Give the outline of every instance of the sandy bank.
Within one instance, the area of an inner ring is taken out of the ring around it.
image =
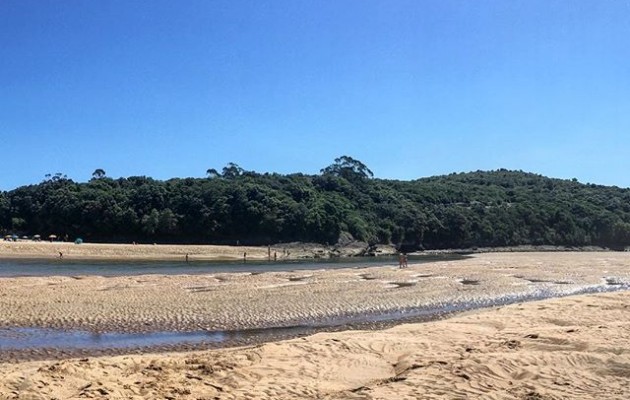
[[[622,399],[630,397],[630,352],[627,345],[630,340],[630,292],[590,295],[514,305],[431,323],[402,325],[385,331],[360,331],[318,334],[310,337],[244,348],[184,353],[136,355],[0,365],[0,398],[40,399],[59,398],[106,398],[135,399],[158,398],[181,399],[518,399]]]
[[[587,288],[613,288],[619,285],[630,285],[630,253],[494,253],[477,255],[469,259],[412,265],[404,270],[396,266],[307,271],[252,273],[222,273],[199,275],[155,275],[106,277],[90,276],[17,277],[0,279],[0,327],[16,326],[127,332],[174,330],[181,331],[226,330],[299,325],[349,318],[370,319],[384,314],[418,310],[431,310],[450,305],[487,304],[503,299],[514,301],[526,297],[576,293]]]
[[[113,244],[103,244],[85,243],[78,245],[66,242],[43,242],[21,241],[19,242],[0,242],[0,257],[5,258],[59,258],[59,252],[63,253],[64,258],[71,259],[130,259],[163,260],[184,259],[186,254],[195,259],[204,260],[221,259],[225,260],[236,259],[243,259],[245,252],[249,259],[268,259],[268,249],[261,247],[234,246],[193,245]],[[286,253],[276,254],[282,257],[286,257]],[[274,249],[276,253],[280,249]]]
[[[0,241],[0,258],[21,258],[44,259],[59,258],[60,251],[65,259],[116,260],[124,259],[141,260],[184,260],[187,253],[191,260],[241,260],[245,257],[249,260],[261,260],[276,259],[281,260],[337,256],[349,256],[360,255],[368,251],[366,244],[359,242],[352,242],[342,246],[330,247],[312,243],[295,243],[279,244],[267,247],[263,246],[187,245],[143,244],[107,244],[85,243],[79,245],[66,242],[40,242],[26,241],[10,242]],[[378,254],[395,254],[394,246],[380,246],[373,250]]]

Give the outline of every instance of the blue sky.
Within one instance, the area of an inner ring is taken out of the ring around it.
[[[630,95],[630,1],[569,0],[477,1],[362,1],[259,1],[159,1],[0,0],[0,155],[3,165],[0,175],[0,191],[41,181],[47,173],[61,172],[78,181],[86,181],[97,167],[113,177],[145,175],[160,179],[203,176],[208,168],[220,169],[230,161],[257,172],[316,173],[342,154],[362,160],[380,178],[410,179],[454,172],[508,168],[607,185],[630,187]]]

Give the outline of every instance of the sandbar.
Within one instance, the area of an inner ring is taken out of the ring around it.
[[[139,399],[154,398],[179,399],[512,399],[624,399],[630,397],[630,352],[628,345],[630,338],[630,292],[617,292],[532,302],[472,313],[441,321],[400,325],[384,331],[353,331],[317,334],[309,337],[240,348],[180,353],[167,353],[0,364],[0,398],[38,399],[63,398]]]
[[[75,358],[60,360],[5,362],[0,365],[0,398],[66,398],[299,399],[389,399],[393,398],[462,399],[474,398],[503,399],[618,399],[630,397],[630,355],[630,291],[572,295],[590,289],[603,291],[627,288],[630,283],[630,254],[621,252],[582,252],[578,253],[503,253],[477,254],[468,259],[418,264],[400,270],[397,265],[330,270],[182,275],[16,277],[0,279],[0,324],[4,327],[44,327],[72,330],[139,332],[243,329],[301,324],[356,317],[365,318],[456,304],[493,304],[492,299],[507,299],[516,304],[467,312],[451,318],[419,324],[404,324],[385,330],[320,333],[284,341],[227,349]],[[538,294],[572,296],[535,302],[518,302]]]

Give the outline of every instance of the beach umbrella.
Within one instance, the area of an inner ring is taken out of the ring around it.
[[[41,235],[37,234],[33,236],[33,240],[36,240],[37,241],[41,239]]]
[[[14,234],[11,236],[11,238],[12,240],[17,241],[19,239],[18,235]]]
[[[47,237],[51,240],[53,240],[57,239],[57,236],[53,234],[52,234]]]
[[[83,239],[82,238],[79,238],[75,239],[74,243],[77,244],[81,244],[83,243]]]

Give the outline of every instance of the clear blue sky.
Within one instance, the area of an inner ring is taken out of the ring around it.
[[[453,172],[507,168],[607,185],[630,187],[630,2],[625,0],[419,1],[382,0],[258,1],[0,0],[0,191],[41,181],[47,173],[63,172],[76,181],[87,181],[96,168],[103,168],[110,177],[145,175],[160,179],[204,176],[208,168],[220,169],[230,161],[257,172],[316,173],[342,154],[364,161],[379,178],[410,179]]]

